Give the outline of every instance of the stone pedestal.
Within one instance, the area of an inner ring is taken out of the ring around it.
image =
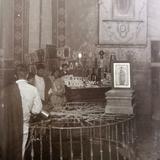
[[[106,99],[107,103],[106,104],[105,111],[106,113],[115,114],[133,114],[134,112],[135,103],[134,96],[135,98],[134,94],[134,90],[128,89],[114,89],[109,91],[104,95],[106,95]]]

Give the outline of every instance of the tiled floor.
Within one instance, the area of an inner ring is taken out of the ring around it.
[[[137,118],[137,137],[136,150],[136,154],[137,160],[160,160],[160,121],[152,120],[150,117],[144,116]]]

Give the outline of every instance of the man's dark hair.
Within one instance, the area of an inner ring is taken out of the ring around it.
[[[43,64],[39,64],[36,66],[37,70],[44,69],[45,69],[45,66]]]
[[[64,66],[68,67],[68,64],[64,63],[63,65],[62,63],[62,68],[66,67]]]
[[[51,75],[55,75],[53,74],[57,71],[60,72],[60,69],[56,67],[54,68],[52,68]]]
[[[27,78],[27,80],[29,80],[33,78],[35,78],[35,74],[31,72],[29,72]]]
[[[28,71],[27,66],[23,64],[18,64],[15,69],[15,73],[17,77],[17,78],[24,77],[25,77]]]

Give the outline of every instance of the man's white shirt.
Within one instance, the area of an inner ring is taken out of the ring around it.
[[[44,78],[37,75],[35,75],[35,86],[37,89],[41,99],[44,100],[45,100],[45,85]]]
[[[42,109],[42,103],[38,92],[36,88],[36,87],[33,86],[29,84],[28,83],[26,80],[20,79],[22,80],[17,80],[16,82],[20,91],[20,93],[22,100],[23,117],[23,123],[24,121],[23,128],[23,133],[27,133],[29,128],[29,121],[31,113],[36,114],[40,113]]]

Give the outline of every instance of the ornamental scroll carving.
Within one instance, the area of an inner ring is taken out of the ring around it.
[[[99,44],[114,45],[144,45],[146,44],[147,34],[147,0],[99,0]]]

